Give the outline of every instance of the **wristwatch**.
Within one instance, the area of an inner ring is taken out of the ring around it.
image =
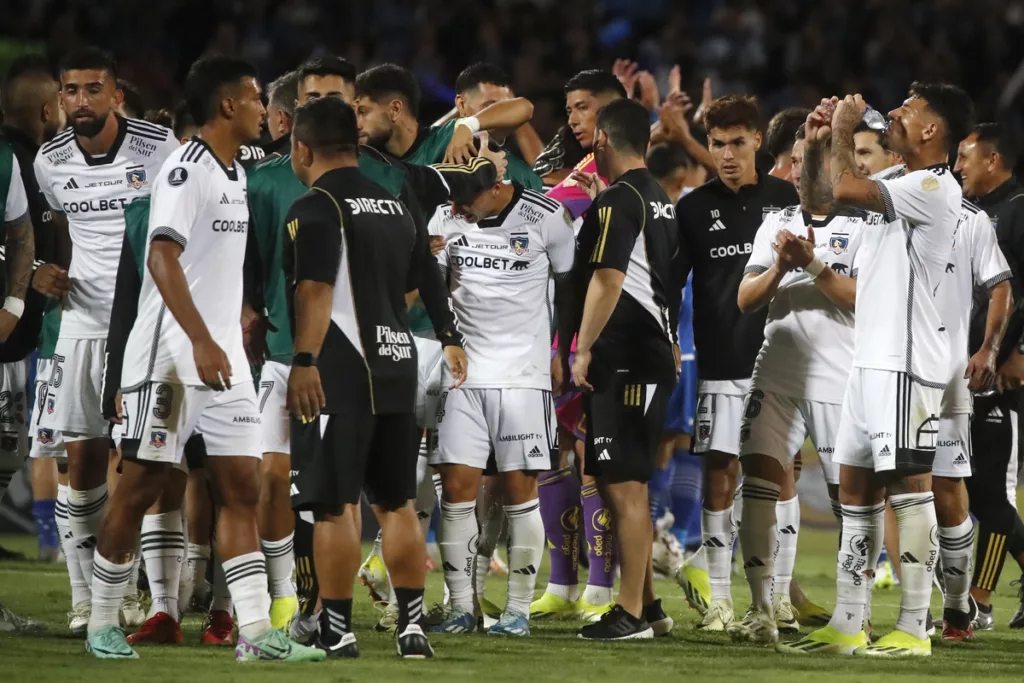
[[[315,367],[317,363],[317,357],[311,353],[306,352],[306,353],[295,353],[292,360],[292,365],[296,367]]]

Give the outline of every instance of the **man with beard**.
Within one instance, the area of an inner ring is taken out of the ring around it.
[[[52,211],[67,219],[68,232],[58,231],[58,240],[70,240],[72,248],[59,248],[57,252],[72,260],[40,266],[33,284],[40,292],[54,297],[67,294],[45,404],[33,426],[38,439],[50,439],[58,430],[66,442],[70,475],[69,522],[86,583],[91,586],[94,548],[107,496],[106,474],[109,448],[108,425],[100,409],[103,364],[116,272],[124,230],[124,208],[134,197],[148,195],[151,181],[166,158],[179,146],[170,130],[139,120],[122,118],[114,112],[117,103],[116,64],[110,56],[95,48],[84,48],[66,55],[60,67],[62,105],[71,127],[40,148],[34,164],[37,181]]]

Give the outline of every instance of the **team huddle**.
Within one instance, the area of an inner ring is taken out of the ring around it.
[[[411,71],[388,63],[360,73],[343,58],[316,56],[263,89],[251,64],[213,56],[193,63],[174,114],[130,112],[112,58],[87,47],[63,58],[56,79],[39,64],[11,71],[3,108],[40,109],[44,125],[19,132],[5,126],[7,299],[0,314],[4,392],[26,395],[28,355],[39,346],[32,415],[18,414],[0,444],[0,495],[25,454],[58,462],[56,521],[71,585],[70,627],[96,658],[137,659],[136,645],[182,642],[182,615],[204,612],[203,644],[234,646],[236,659],[299,661],[359,657],[351,607],[357,577],[384,610],[377,629],[394,633],[399,657],[433,657],[428,634],[529,637],[531,619],[577,619],[583,640],[630,640],[666,635],[675,627],[655,591],[655,572],[675,574],[703,630],[795,655],[929,656],[932,631],[957,642],[993,626],[990,599],[1007,552],[1024,567],[1024,525],[1015,511],[1017,395],[1024,369],[1013,289],[1018,279],[1015,154],[1001,126],[971,124],[972,102],[957,86],[914,82],[901,106],[882,117],[856,95],[823,99],[814,110],[782,111],[767,129],[775,169],[759,169],[761,110],[753,96],[704,97],[695,117],[674,72],[666,100],[633,97],[651,79],[628,65],[581,72],[565,85],[567,124],[546,147],[529,124],[534,108],[495,66],[475,64],[458,76],[454,111],[431,126],[419,121],[420,89]],[[795,488],[807,439],[815,449],[839,524],[835,610],[830,613],[805,598],[794,575],[801,514]],[[697,468],[699,548],[688,560],[663,521],[673,468]],[[871,592],[885,572],[898,572],[902,604],[893,632],[871,633]],[[436,506],[444,597],[433,609],[425,603],[425,536]],[[507,603],[501,608],[483,594],[500,538],[507,539]],[[730,576],[737,539],[752,602],[744,616],[734,614]],[[363,497],[382,528],[369,557],[361,561]],[[941,624],[929,612],[933,581],[943,590]],[[546,546],[550,570],[546,591],[533,600]],[[140,566],[152,599],[148,614],[141,609]],[[580,560],[589,562],[586,586],[579,589]],[[35,624],[4,612],[19,631]],[[273,142],[256,147],[265,125]]]

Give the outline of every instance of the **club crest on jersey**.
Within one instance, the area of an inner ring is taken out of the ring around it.
[[[525,235],[516,235],[509,238],[509,245],[516,255],[520,256],[529,253],[529,237]]]
[[[126,172],[126,178],[129,185],[134,189],[138,190],[148,184],[146,170],[140,167],[131,169]]]
[[[171,170],[168,176],[168,183],[172,186],[176,187],[181,185],[188,179],[188,174],[185,168],[181,167],[176,167]]]
[[[55,397],[47,397],[47,413],[50,414],[54,413],[55,407]]]
[[[151,433],[151,438],[148,445],[155,448],[162,448],[167,445],[167,431],[153,430]]]
[[[706,441],[710,439],[711,433],[711,426],[710,421],[699,421],[698,438],[699,441]]]
[[[829,247],[832,252],[836,254],[839,254],[847,251],[849,243],[849,236],[837,234],[836,235],[832,235],[829,241]]]
[[[37,441],[42,444],[49,444],[54,442],[53,430],[51,429],[44,428],[38,430],[37,435]]]

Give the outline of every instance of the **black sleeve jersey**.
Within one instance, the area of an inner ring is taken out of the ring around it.
[[[422,257],[421,239],[410,209],[380,186],[363,176],[357,168],[340,168],[325,173],[308,192],[294,202],[287,218],[289,243],[284,252],[284,270],[293,290],[302,279],[330,283],[334,288],[331,321],[318,361],[327,406],[325,414],[348,413],[369,404],[375,415],[412,412],[418,377],[416,353],[409,327],[405,295],[412,281],[421,277],[412,263]],[[290,300],[294,325],[294,296]]]
[[[625,274],[622,292],[610,319],[594,345],[590,380],[599,391],[615,371],[629,370],[638,381],[654,383],[674,381],[674,362],[671,345],[675,341],[676,331],[671,322],[670,309],[678,311],[682,286],[671,266],[678,247],[673,205],[647,169],[635,169],[624,174],[596,198],[588,212],[578,236],[574,270],[576,274],[578,307],[582,310],[590,280],[596,269],[612,268]]]
[[[112,306],[110,327],[108,331],[101,406],[104,418],[110,419],[116,415],[116,394],[120,390],[124,353],[128,338],[138,314],[138,302],[142,286],[142,281],[139,275],[139,266],[127,234],[123,240],[115,285],[114,297]]]
[[[1024,190],[1014,177],[988,194],[973,201],[988,213],[996,232],[999,247],[1007,262],[1013,275],[1011,282],[1014,300],[1014,309],[1010,318],[997,362],[1005,361],[1021,341],[1024,334]],[[969,333],[969,350],[972,355],[979,350],[985,338],[989,300],[989,291],[975,287]]]
[[[769,213],[799,203],[797,192],[791,183],[758,172],[758,183],[741,187],[736,193],[717,178],[685,195],[676,206],[680,247],[679,275],[685,279],[692,268],[693,331],[700,380],[734,380],[750,378],[758,351],[762,345],[767,309],[743,315],[737,305],[738,291],[758,228]]]

